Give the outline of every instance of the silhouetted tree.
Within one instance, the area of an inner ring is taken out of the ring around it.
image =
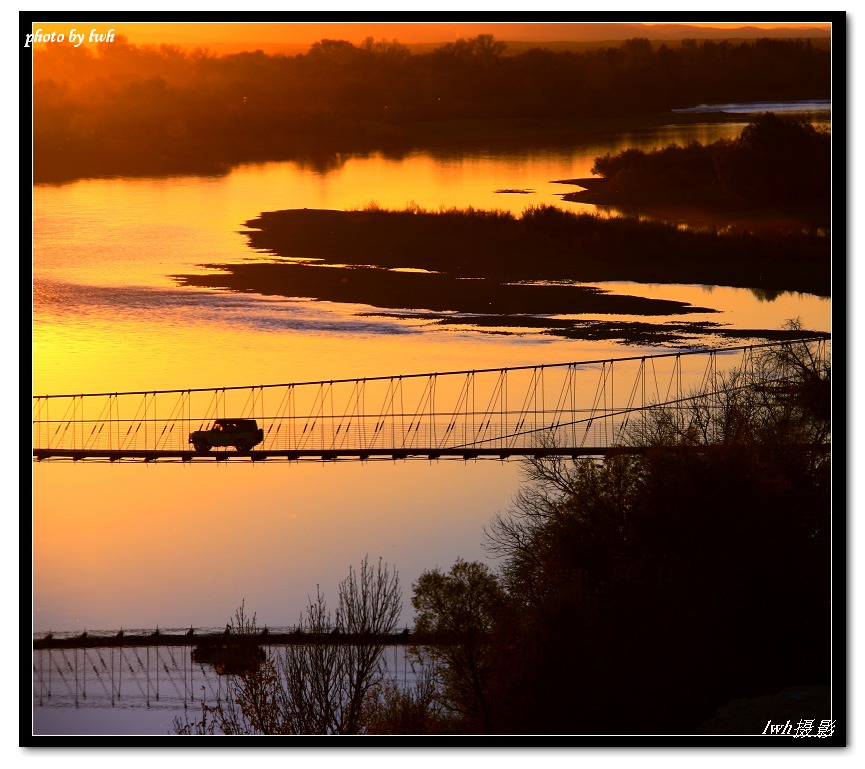
[[[401,607],[401,593],[398,576],[381,561],[373,568],[364,557],[359,570],[349,569],[349,576],[339,585],[339,596],[335,616],[328,610],[323,596],[318,592],[308,605],[298,627],[301,632],[318,635],[331,634],[350,634],[357,636],[352,643],[287,644],[281,656],[265,660],[255,669],[227,679],[225,699],[212,706],[204,705],[200,721],[174,724],[177,732],[185,734],[219,733],[226,734],[356,734],[366,729],[372,713],[371,702],[383,696],[378,690],[384,685],[381,661],[385,647],[374,637],[396,631]],[[251,622],[240,621],[240,632],[257,632],[254,616]],[[242,606],[237,616],[243,621]]]
[[[715,151],[715,168],[720,184],[731,193],[755,203],[768,204],[821,204],[827,207],[830,201],[831,137],[827,131],[816,128],[805,120],[780,117],[773,113],[765,113],[745,127],[737,140],[719,143]]]
[[[422,639],[428,636],[430,642],[421,646],[419,652],[422,659],[433,662],[439,673],[439,681],[444,707],[460,716],[462,730],[490,733],[493,723],[493,703],[491,698],[490,677],[496,663],[490,636],[504,597],[496,577],[483,563],[458,560],[447,573],[437,568],[422,573],[413,587],[412,603],[416,612],[415,632]]]

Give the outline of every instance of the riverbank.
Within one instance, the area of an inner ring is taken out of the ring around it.
[[[584,283],[607,281],[698,284],[741,287],[768,292],[795,291],[828,297],[830,282],[829,239],[806,235],[761,237],[686,231],[660,223],[572,214],[554,207],[528,208],[522,216],[477,210],[431,212],[420,209],[343,211],[297,209],[264,213],[246,223],[251,248],[276,256],[276,260],[231,264],[206,264],[207,273],[171,276],[181,285],[367,305],[393,317],[421,319],[431,323],[468,325],[504,333],[528,330],[576,339],[623,339],[629,342],[674,342],[692,334],[716,333],[737,338],[777,338],[778,329],[731,332],[720,323],[689,323],[687,315],[715,312],[689,303],[609,293]],[[615,315],[617,320],[576,317]],[[644,321],[621,316],[644,316]]]
[[[663,112],[623,117],[601,117],[582,119],[551,119],[513,118],[419,120],[411,121],[361,120],[340,120],[283,127],[276,133],[234,138],[229,142],[216,143],[185,135],[102,139],[85,135],[68,136],[63,142],[45,141],[38,133],[34,139],[33,184],[58,184],[88,178],[186,175],[223,175],[239,164],[251,162],[294,161],[329,168],[337,167],[351,157],[380,153],[399,158],[414,152],[430,151],[458,154],[473,151],[561,147],[613,132],[646,130],[671,125],[742,122],[742,115],[722,113],[680,114]]]

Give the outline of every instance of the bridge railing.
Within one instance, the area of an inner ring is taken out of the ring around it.
[[[725,349],[685,351],[657,355],[534,366],[342,380],[203,389],[33,396],[33,455],[51,450],[77,452],[84,456],[98,451],[121,456],[126,452],[150,452],[154,455],[191,452],[190,433],[210,426],[215,418],[254,418],[265,435],[253,452],[317,452],[424,451],[519,451],[552,444],[565,450],[619,445],[637,420],[646,418],[647,411],[663,404],[674,410],[691,392],[702,391],[710,400],[731,370],[744,367],[778,343]],[[817,355],[828,356],[829,343],[821,339],[812,343]],[[234,454],[233,448],[213,454]]]

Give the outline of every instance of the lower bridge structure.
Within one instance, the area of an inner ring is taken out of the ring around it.
[[[409,685],[420,662],[405,652],[409,647],[432,643],[448,643],[448,639],[421,638],[407,629],[399,633],[361,636],[338,633],[312,633],[293,630],[227,634],[190,629],[186,631],[117,632],[55,636],[49,633],[33,639],[32,686],[34,707],[87,707],[104,708],[139,707],[184,710],[224,701],[227,690],[227,677],[251,671],[267,659],[277,664],[288,646],[334,644],[372,644],[384,648],[382,659],[386,679],[397,685]]]
[[[714,429],[710,413],[723,399],[731,371],[758,368],[767,354],[797,345],[809,355],[828,359],[830,342],[824,338],[546,365],[219,388],[33,396],[32,446],[34,460],[113,461],[229,461],[448,458],[474,459],[488,457],[503,459],[515,456],[600,456],[613,451],[636,450],[650,442],[651,411],[663,408],[682,417],[681,431]],[[247,432],[221,436],[215,446],[193,441],[192,434],[243,423]],[[693,394],[699,393],[707,420],[694,425]],[[763,384],[781,387],[791,373],[779,368]]]

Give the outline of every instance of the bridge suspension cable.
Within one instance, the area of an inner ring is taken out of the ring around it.
[[[695,350],[555,364],[213,388],[33,396],[33,458],[37,459],[116,460],[299,459],[446,457],[476,458],[555,453],[577,455],[602,454],[633,440],[639,415],[644,433],[649,412],[660,407],[673,407],[699,392],[704,409],[695,426],[709,440],[709,431],[720,429],[710,418],[720,403],[723,377],[738,369],[754,372],[760,355],[798,345],[814,361],[828,361],[830,342],[822,338],[707,350]],[[190,432],[207,429],[216,419],[254,420],[263,433],[252,447],[243,442],[200,452],[190,444]],[[676,429],[684,435],[687,425],[677,424]],[[684,409],[674,410],[678,418],[684,419]]]

